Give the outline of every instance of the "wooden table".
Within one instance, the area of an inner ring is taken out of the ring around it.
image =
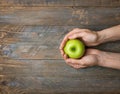
[[[79,28],[86,28],[98,31],[112,26],[120,24],[120,0],[0,0],[0,94],[60,94],[116,94],[120,94],[120,71],[118,70],[111,69],[99,67],[93,67],[82,69],[77,70],[72,68],[65,63],[61,56],[58,48],[62,40],[66,33],[67,33],[74,28],[78,27]],[[116,52],[120,52],[120,41],[115,41],[117,42],[112,42],[103,44],[94,48],[102,50]]]

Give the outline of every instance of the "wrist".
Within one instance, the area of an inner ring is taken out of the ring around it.
[[[97,34],[98,38],[97,41],[97,45],[98,45],[104,42],[106,35],[102,33],[104,32],[102,31],[98,31]]]
[[[104,66],[105,65],[105,61],[104,56],[105,56],[103,51],[98,50],[97,54],[96,54],[98,61],[97,65],[100,66]]]

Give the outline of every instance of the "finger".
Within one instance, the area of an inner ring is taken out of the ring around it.
[[[60,50],[62,56],[63,54],[64,56],[64,51],[62,50]]]
[[[67,63],[68,65],[76,69],[83,68],[87,67],[88,66],[83,66],[78,64],[72,63]]]
[[[82,68],[86,68],[87,66],[75,65],[74,64],[73,68],[78,69]]]
[[[69,36],[75,33],[85,32],[89,32],[91,30],[88,29],[84,29],[76,28],[74,29],[66,35]]]
[[[84,65],[89,66],[93,66],[98,64],[98,59],[96,55],[87,55],[84,59],[83,57],[84,62],[85,60]]]
[[[87,31],[88,33],[89,29],[82,29],[76,28],[74,29],[66,35],[68,36],[72,36],[72,35],[77,33],[86,32]]]
[[[58,49],[62,50],[68,40],[68,37],[66,35],[65,37],[61,43],[60,48]]]
[[[66,45],[65,44],[69,38],[68,37],[76,33],[79,33],[83,31],[85,29],[74,28],[76,29],[74,29],[65,36],[59,48],[60,49],[64,49],[62,48]]]
[[[69,36],[68,39],[72,39],[81,38],[84,36],[84,32],[78,32],[80,33],[76,33]]]
[[[81,31],[83,29],[76,28],[74,29],[67,34],[66,36],[69,36],[75,33],[77,33]]]
[[[66,62],[73,64],[80,64],[78,63],[79,61],[78,60],[69,58],[70,59],[66,59]]]
[[[64,59],[64,54],[62,50],[60,50],[62,58],[63,57]]]
[[[75,35],[73,38],[69,38],[69,36],[73,36],[71,35],[75,34],[79,35],[77,34],[82,35],[80,37],[83,35],[79,33],[82,32],[86,30],[87,29],[82,29],[76,28],[74,29],[65,36],[59,48],[59,49],[63,49],[63,48],[65,45],[67,41],[67,40],[72,39],[79,37],[80,36],[75,37]]]
[[[74,59],[68,58],[70,59],[66,59],[66,62],[69,63],[78,65],[85,66],[86,66],[86,65],[83,59],[81,58],[80,60]]]
[[[72,33],[76,33],[80,32],[81,29],[77,28],[74,29],[65,36],[60,46],[60,49],[64,49],[63,48],[65,44],[68,39],[68,36],[74,34]]]
[[[99,51],[98,49],[88,48],[90,49],[86,49],[86,55],[96,54],[100,52]]]
[[[65,53],[63,57],[65,60],[68,59],[68,57]]]

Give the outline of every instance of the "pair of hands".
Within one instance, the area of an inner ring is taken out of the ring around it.
[[[80,68],[84,68],[90,66],[99,65],[100,59],[100,53],[101,51],[94,49],[86,49],[86,53],[85,54],[82,58],[78,59],[74,59],[68,58],[66,54],[64,53],[63,49],[66,43],[69,39],[74,39],[78,38],[83,41],[86,46],[94,46],[99,45],[99,37],[100,37],[98,33],[90,30],[88,29],[81,29],[77,28],[75,29],[74,29],[66,35],[61,43],[60,47],[60,51],[62,56],[67,64],[73,67],[74,68],[78,69]]]

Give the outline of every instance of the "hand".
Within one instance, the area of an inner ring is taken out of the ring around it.
[[[100,61],[100,56],[99,58],[100,54],[100,51],[95,49],[87,49],[87,50],[84,56],[80,59],[74,59],[68,58],[64,58],[67,64],[73,67],[74,68],[78,69],[81,68],[85,68],[90,66],[99,65]]]
[[[84,42],[86,46],[94,46],[99,44],[98,39],[99,38],[98,33],[87,29],[81,29],[78,28],[74,29],[65,36],[60,46],[60,50],[63,57],[65,57],[65,55],[63,49],[66,43],[69,39],[74,39],[78,38]]]
[[[68,56],[64,53],[63,49],[66,43],[69,39],[73,39],[78,38],[82,40],[85,44],[87,46],[95,46],[101,43],[105,43],[105,42],[118,40],[120,39],[120,35],[119,31],[120,29],[120,25],[110,28],[102,30],[103,31],[96,32],[86,29],[78,29],[78,28],[73,30],[65,36],[65,37],[62,42],[60,46],[60,50],[63,57],[66,62],[66,63],[75,68],[84,68],[90,66],[98,65],[103,67],[107,67],[111,68],[120,69],[120,54],[118,53],[114,53],[101,51],[93,49],[87,49],[85,54],[82,58],[78,59],[71,59],[66,57]]]

